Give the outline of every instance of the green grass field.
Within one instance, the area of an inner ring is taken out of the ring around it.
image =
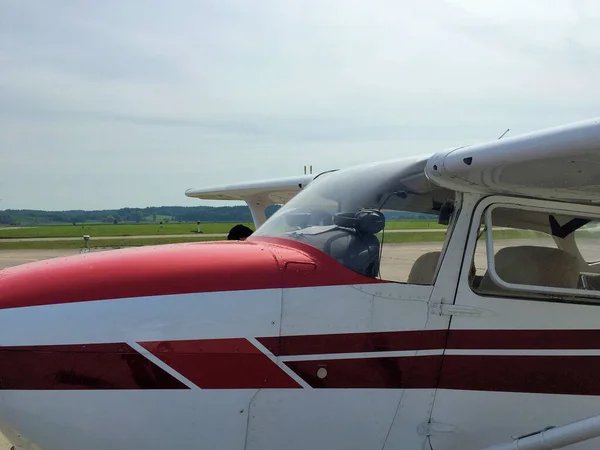
[[[438,229],[443,230],[448,226],[439,224],[435,221],[417,220],[391,220],[386,222],[386,229],[394,230],[405,229]]]
[[[196,223],[166,223],[161,226],[157,224],[109,224],[79,225],[57,225],[26,228],[12,228],[0,229],[0,239],[79,237],[84,235],[97,236],[128,236],[169,235],[179,234],[184,235],[198,235]],[[435,222],[415,220],[416,221],[388,221],[386,229],[442,229],[446,227]],[[200,228],[203,234],[226,234],[237,223],[204,223]],[[254,226],[251,222],[244,224],[254,230]]]

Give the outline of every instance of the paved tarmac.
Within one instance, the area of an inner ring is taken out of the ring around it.
[[[79,253],[79,249],[60,249],[56,250],[0,250],[0,269],[13,266],[37,261],[61,256],[74,255]]]

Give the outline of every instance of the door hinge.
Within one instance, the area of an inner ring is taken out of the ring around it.
[[[477,317],[491,314],[491,311],[481,308],[470,306],[464,305],[460,305],[446,304],[439,302],[432,302],[429,307],[429,311],[431,315],[448,316],[464,316]]]

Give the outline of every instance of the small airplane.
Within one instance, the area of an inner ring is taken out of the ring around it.
[[[178,449],[285,450],[306,449],[496,449],[597,449],[600,444],[600,225],[600,118],[485,143],[444,150],[430,155],[367,164],[320,174],[186,191],[187,196],[204,199],[245,200],[258,229],[245,241],[198,242],[89,253],[27,264],[0,271],[0,429],[18,449],[68,450],[121,448],[151,450]],[[429,230],[394,229],[394,217],[436,217]],[[273,204],[283,204],[267,221],[264,209]]]

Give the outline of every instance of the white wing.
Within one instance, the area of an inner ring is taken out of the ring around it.
[[[566,201],[600,203],[600,118],[539,131],[510,138],[505,138],[484,144],[474,145],[435,154],[427,163],[426,172],[431,180],[440,185],[454,190],[484,193],[508,194]]]
[[[206,200],[230,200],[245,201],[249,207],[252,214],[255,226],[258,227],[266,220],[265,210],[268,206],[278,204],[285,204],[299,192],[317,176],[312,174],[301,176],[233,184],[194,189],[189,189],[185,192],[186,196]]]

